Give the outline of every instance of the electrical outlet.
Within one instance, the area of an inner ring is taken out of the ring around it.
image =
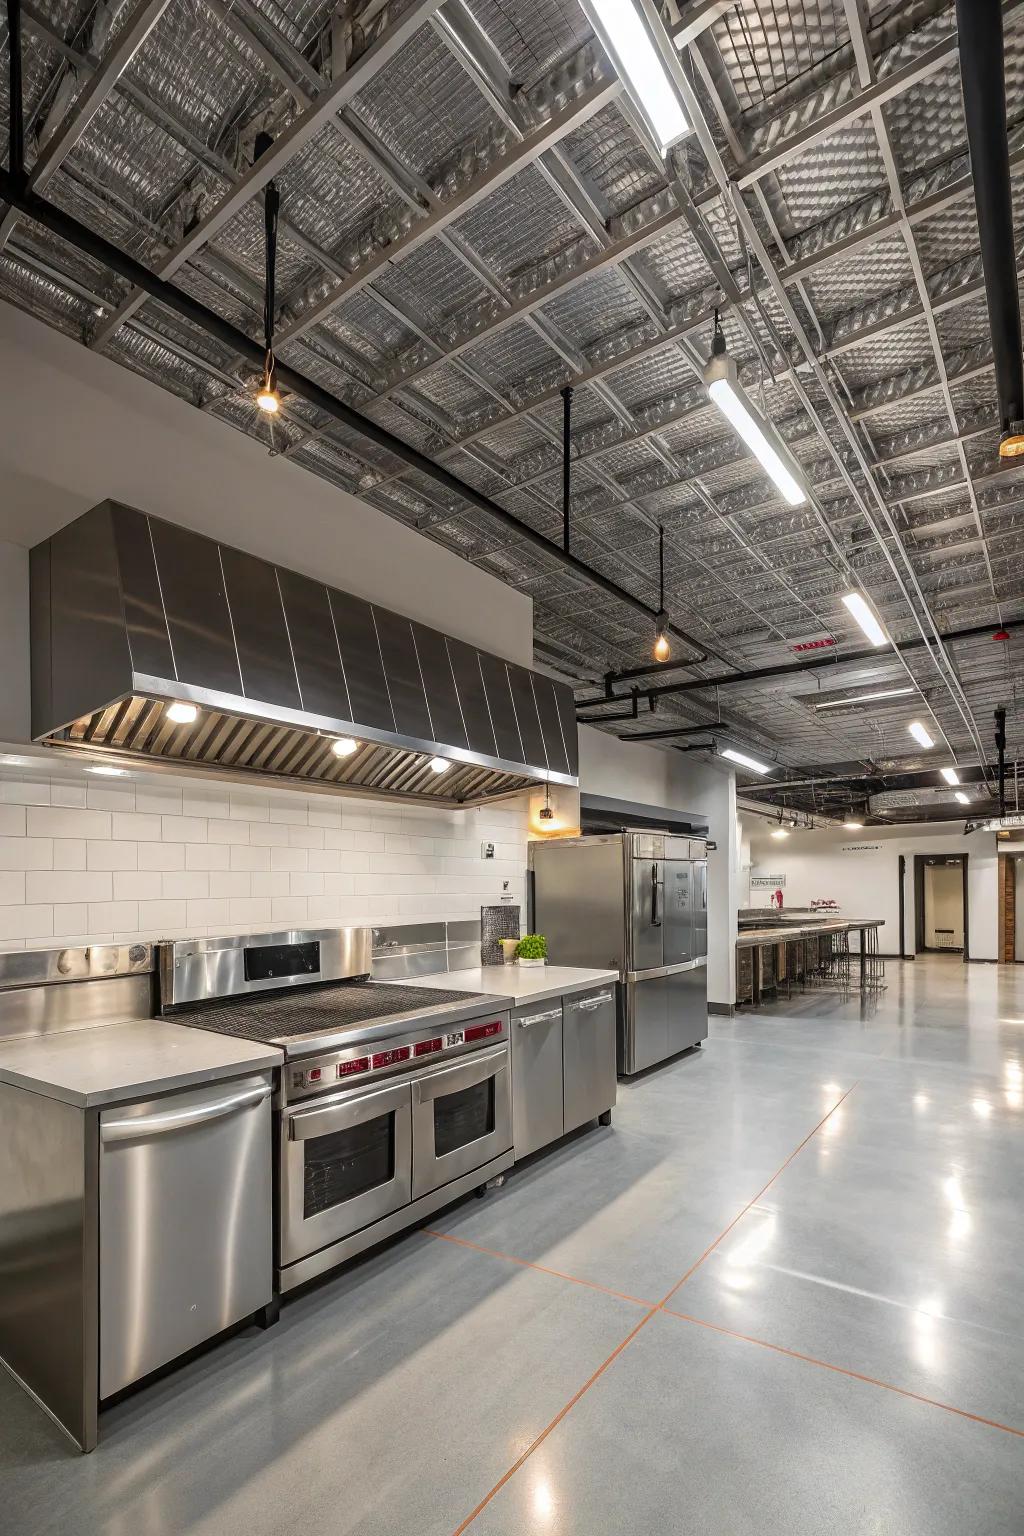
[[[493,860],[495,857],[495,843],[485,841],[481,843],[481,858],[485,860]]]

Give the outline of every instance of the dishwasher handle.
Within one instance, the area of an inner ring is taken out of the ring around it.
[[[189,1095],[190,1103],[152,1114],[106,1119],[101,1116],[100,1139],[104,1145],[187,1129],[193,1126],[222,1118],[238,1109],[257,1104],[271,1096],[270,1082],[261,1080],[227,1094],[220,1087],[205,1095]]]
[[[551,1009],[537,1014],[518,1016],[516,1021],[519,1028],[527,1028],[542,1022],[555,1019],[560,1019],[562,1015],[562,1008],[560,1004],[557,1009]]]

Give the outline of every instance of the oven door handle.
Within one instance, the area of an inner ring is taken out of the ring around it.
[[[412,1082],[414,1102],[420,1104],[431,1102],[438,1097],[477,1085],[498,1072],[507,1069],[508,1059],[507,1045],[499,1049],[487,1052],[446,1068],[439,1069]]]
[[[345,1098],[328,1105],[316,1106],[285,1112],[288,1123],[287,1136],[290,1141],[301,1141],[355,1126],[378,1116],[408,1107],[410,1099],[408,1082]]]

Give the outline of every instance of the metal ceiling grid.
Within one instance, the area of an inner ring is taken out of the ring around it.
[[[309,286],[313,314],[332,296],[319,325],[287,348],[297,367],[315,375],[552,537],[558,525],[560,384],[594,372],[600,386],[577,390],[574,413],[576,543],[590,561],[633,588],[651,583],[656,518],[670,519],[669,606],[684,616],[691,600],[715,611],[712,633],[743,635],[736,661],[809,628],[818,606],[844,638],[858,640],[836,611],[844,558],[854,558],[897,632],[911,625],[909,604],[879,546],[850,542],[888,502],[910,547],[922,501],[957,541],[922,551],[921,596],[991,614],[963,485],[946,501],[938,488],[958,462],[983,478],[991,440],[980,436],[965,460],[954,444],[932,444],[866,482],[819,380],[804,368],[793,316],[818,348],[843,347],[829,366],[840,411],[857,422],[866,464],[886,458],[906,434],[942,431],[944,398],[906,244],[898,230],[871,119],[862,108],[843,8],[743,1],[695,41],[720,100],[741,100],[742,121],[711,125],[752,200],[760,177],[768,201],[744,209],[789,292],[790,310],[753,268],[765,316],[748,300],[744,319],[776,367],[775,336],[801,366],[800,388],[766,379],[765,405],[806,465],[836,531],[831,544],[816,513],[795,527],[748,457],[704,408],[673,329],[696,311],[689,358],[702,360],[715,276],[687,222],[676,215],[653,241],[647,231],[678,205],[649,196],[684,163],[704,222],[742,293],[749,275],[732,208],[719,201],[705,141],[661,169],[616,101],[589,110],[590,67],[564,58],[590,34],[576,0],[473,0],[469,8],[507,73],[513,95],[487,88],[487,62],[468,70],[451,43],[461,6],[451,0],[432,21],[424,4],[394,54],[362,81],[349,110],[396,163],[446,180],[434,192],[446,209],[468,204],[448,225],[467,242],[457,253],[437,235],[379,262],[374,243],[399,204],[377,152],[358,157],[332,127],[313,135],[279,172],[289,214],[309,245],[295,247],[286,285],[291,312],[304,312],[298,285]],[[175,0],[106,99],[119,111],[96,116],[50,187],[82,218],[156,260],[159,225],[170,226],[164,249],[181,242],[176,210],[151,197],[141,225],[130,194],[130,157],[109,139],[126,132],[123,102],[152,92],[154,112],[174,120],[177,70],[196,70],[195,101],[168,139],[165,173],[190,135],[228,159],[251,138],[256,107],[291,125],[302,103],[280,91],[286,65],[294,78],[330,75],[326,8],[247,3],[282,68],[260,74],[268,103],[241,79],[254,54],[189,0]],[[888,123],[907,167],[929,173],[903,185],[931,298],[944,292],[943,266],[977,249],[971,187],[956,191],[965,145],[951,128],[961,108],[951,46],[951,6],[873,7],[869,38]],[[303,442],[297,427],[326,419],[296,410],[286,434],[299,461],[339,483],[363,487],[376,503],[475,559],[501,566],[537,599],[538,639],[555,634],[563,573],[538,551],[345,428]],[[198,400],[227,391],[232,362],[149,303],[137,315],[156,337],[122,327],[115,343],[125,362]],[[260,278],[259,206],[250,195],[178,271],[182,284],[257,330],[259,302],[233,276]],[[971,410],[991,408],[992,382],[975,304],[938,311],[935,326],[961,431]],[[531,87],[524,121],[558,121],[559,174],[532,149],[513,174],[477,196],[473,181],[493,159],[498,123],[516,120],[516,82]],[[598,669],[643,660],[651,640],[639,615],[613,604],[599,629],[581,586],[572,645]],[[86,299],[10,256],[0,264],[0,282],[12,297],[71,329],[96,323]],[[990,572],[1003,593],[1023,543],[1015,521],[1001,523]],[[385,309],[367,291],[333,300],[337,272],[368,263]],[[236,389],[217,400],[217,414],[263,436],[265,427]],[[198,43],[186,57],[162,43],[182,15],[193,15]],[[761,364],[727,303],[730,346],[760,372]],[[239,60],[220,87],[209,62],[225,46]],[[73,284],[80,259],[57,244],[51,254]],[[415,191],[404,199],[407,229],[425,218]],[[233,179],[222,174],[201,211],[217,206]],[[803,754],[827,762],[834,745],[810,740]],[[342,266],[317,268],[318,254],[345,248]],[[788,238],[779,250],[766,215],[769,205]],[[963,718],[951,704],[949,726],[969,748]],[[391,400],[366,395],[404,378]],[[72,22],[49,11],[50,26],[70,35]],[[716,111],[716,91],[701,90],[706,111]],[[992,528],[979,479],[978,506]],[[813,399],[822,427],[805,415]],[[940,480],[914,479],[929,466]]]

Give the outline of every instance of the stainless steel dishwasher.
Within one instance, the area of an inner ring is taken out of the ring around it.
[[[592,1119],[600,1118],[603,1124],[610,1122],[610,1111],[616,1100],[616,994],[614,986],[604,986],[600,990],[564,997],[563,1009],[564,1132],[568,1133]]]
[[[100,1115],[100,1348],[99,1395],[103,1400],[237,1322],[273,1303],[271,1081],[265,1073],[102,1111]]]
[[[523,1005],[513,1011],[510,1041],[512,1056],[513,1141],[516,1159],[521,1159],[594,1119],[608,1126],[616,1099],[616,992],[613,984],[595,990]]]

